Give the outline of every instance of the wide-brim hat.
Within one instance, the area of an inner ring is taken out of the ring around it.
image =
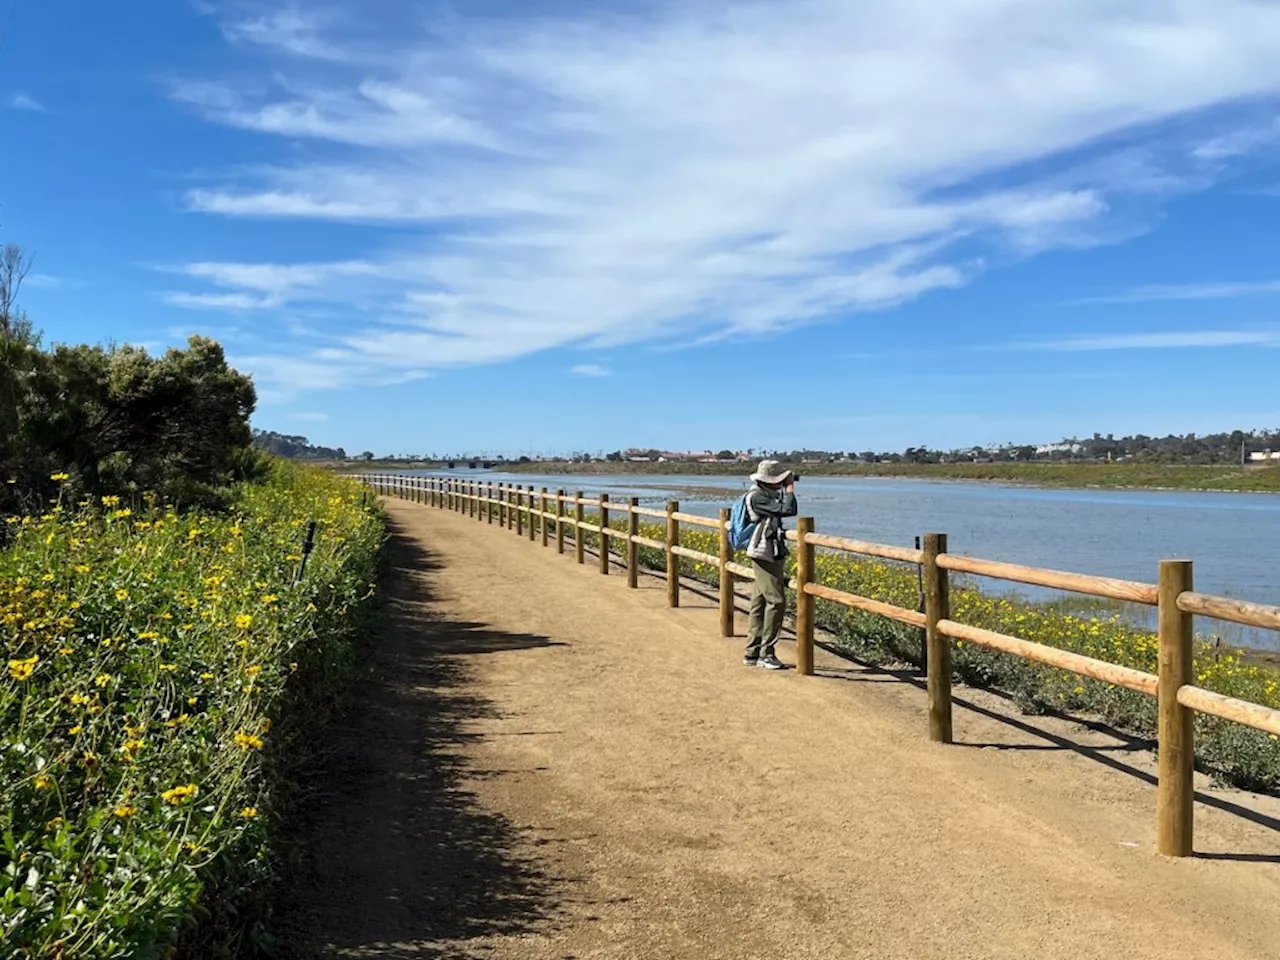
[[[762,460],[756,470],[750,477],[752,481],[767,483],[784,483],[792,476],[793,470],[781,467],[778,461],[772,460]]]

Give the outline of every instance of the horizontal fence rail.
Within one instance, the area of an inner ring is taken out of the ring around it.
[[[979,559],[948,552],[946,534],[926,533],[914,549],[816,533],[812,518],[800,517],[786,538],[797,545],[796,577],[788,583],[796,592],[797,670],[803,675],[813,675],[815,598],[924,630],[930,739],[952,743],[951,641],[968,643],[1158,698],[1157,850],[1167,856],[1189,856],[1193,849],[1194,713],[1205,714],[1280,736],[1280,711],[1194,686],[1193,615],[1280,631],[1280,608],[1194,592],[1191,561],[1160,561],[1158,582],[1154,584]],[[640,547],[665,554],[668,605],[678,607],[680,598],[679,558],[714,567],[718,572],[721,634],[734,636],[734,578],[754,578],[754,568],[737,560],[728,540],[730,510],[721,508],[718,519],[684,512],[671,500],[663,510],[640,506],[638,497],[615,501],[602,493],[597,498],[512,484],[371,473],[360,478],[376,492],[463,514],[489,524],[496,523],[550,547],[552,526],[557,553],[565,553],[565,531],[573,531],[575,561],[585,563],[584,532],[597,536],[600,573],[609,574],[613,543],[624,553],[629,587],[637,587]],[[952,620],[950,616],[950,573],[960,573],[1157,607],[1158,671],[1157,675]],[[924,609],[912,610],[815,582],[816,549],[915,565],[919,570]],[[719,532],[717,555],[680,545],[681,525]],[[661,522],[666,534],[662,540],[640,535],[640,518]],[[626,518],[626,530],[610,526],[614,517]],[[597,511],[589,520],[583,510],[589,507]]]

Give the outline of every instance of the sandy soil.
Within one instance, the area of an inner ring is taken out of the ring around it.
[[[667,610],[663,582],[644,576],[640,590],[501,529],[423,506],[394,502],[387,624],[353,711],[333,732],[333,757],[318,788],[328,797],[310,827],[281,930],[291,956],[692,960],[696,958],[1125,958],[1280,959],[1280,802],[1200,785],[1196,859],[1170,861],[1154,855],[1154,790],[1150,745],[1062,720],[1023,717],[997,696],[957,688],[956,746],[930,745],[919,682],[821,653],[815,679],[742,667],[738,642],[719,639],[714,602],[688,593],[680,610]]]

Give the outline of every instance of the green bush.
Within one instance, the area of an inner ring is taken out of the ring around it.
[[[261,881],[267,871],[278,797],[264,758],[294,718],[280,715],[283,704],[308,702],[344,673],[361,613],[374,589],[383,525],[356,484],[319,471],[279,463],[265,483],[234,488],[226,513],[173,512],[148,496],[137,510],[113,495],[69,505],[66,478],[59,503],[41,515],[9,518],[14,542],[0,554],[0,630],[8,654],[0,686],[0,940],[16,956],[79,958],[147,958],[161,956],[208,908],[208,884],[223,890]],[[293,585],[307,523],[317,521],[316,543],[303,581]]]

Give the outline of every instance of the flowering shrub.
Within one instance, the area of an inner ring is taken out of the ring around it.
[[[0,555],[0,632],[6,653],[0,685],[0,929],[5,955],[75,958],[152,957],[170,949],[183,925],[205,910],[200,898],[209,879],[261,868],[274,799],[263,761],[286,690],[323,682],[345,663],[359,610],[373,592],[382,527],[356,482],[282,463],[265,484],[235,488],[230,512],[218,515],[176,513],[153,501],[137,513],[111,496],[8,521],[12,542]],[[308,520],[317,521],[316,544],[301,584],[293,585]]]
[[[950,613],[957,621],[1151,673],[1157,673],[1157,638],[1152,632],[1133,625],[1117,612],[1085,617],[1063,613],[1059,605],[985,593],[962,578],[953,578]],[[1155,738],[1157,722],[1155,698],[963,642],[954,643],[953,666],[956,677],[972,685],[1008,692],[1029,713],[1050,709],[1095,714],[1133,735]],[[1196,752],[1200,766],[1238,787],[1269,792],[1280,792],[1280,739],[1222,719],[1196,714]],[[923,663],[922,631],[818,598],[815,602],[815,621],[852,653],[871,662]],[[815,581],[826,586],[914,610],[920,602],[915,567],[820,551],[815,556]],[[1243,654],[1200,637],[1196,645],[1196,685],[1227,695],[1280,710],[1280,670],[1248,661]],[[679,532],[682,546],[718,556],[718,533],[685,525]],[[718,577],[718,566],[681,558],[681,574],[715,584]],[[642,547],[638,554],[642,567],[665,569],[665,553]],[[641,536],[665,541],[665,526],[641,523]],[[626,530],[625,518],[610,523],[619,530]],[[587,532],[585,541],[594,546],[598,538]]]

